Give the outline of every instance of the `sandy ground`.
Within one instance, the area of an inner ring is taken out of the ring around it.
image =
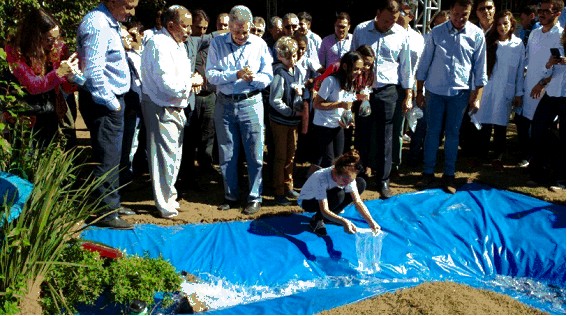
[[[542,312],[527,306],[507,296],[453,283],[434,282],[420,285],[416,287],[382,295],[324,312],[324,314],[542,314]],[[220,211],[215,208],[223,201],[223,188],[221,174],[206,174],[196,179],[203,190],[198,192],[191,190],[181,189],[179,193],[181,209],[178,216],[173,219],[163,219],[158,217],[153,203],[152,190],[148,175],[138,179],[135,186],[122,192],[123,205],[130,207],[139,214],[122,217],[133,224],[148,223],[162,225],[177,225],[189,223],[208,223],[226,221],[248,220],[262,216],[278,215],[301,211],[297,205],[285,207],[275,205],[269,186],[265,183],[262,207],[261,211],[251,216],[242,214],[242,208]],[[394,194],[415,191],[413,184],[417,181],[420,173],[416,170],[401,171],[401,176],[392,180],[391,187]],[[79,145],[88,146],[88,132],[79,116],[77,123]],[[298,189],[304,182],[308,164],[296,166],[295,173],[295,184]],[[362,194],[362,199],[369,200],[379,198],[375,185],[370,182],[370,188]],[[467,182],[466,176],[458,175],[461,183]]]

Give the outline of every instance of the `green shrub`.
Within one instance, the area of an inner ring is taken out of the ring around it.
[[[42,285],[42,291],[44,295],[42,299],[42,303],[45,313],[52,314],[60,314],[64,309],[70,313],[77,313],[75,306],[79,303],[90,305],[94,304],[101,295],[109,282],[109,278],[108,271],[105,267],[105,260],[96,252],[87,251],[82,248],[80,241],[72,241],[62,252],[58,259],[58,263],[54,265],[45,279]]]
[[[76,307],[79,303],[91,305],[107,290],[109,302],[121,304],[125,309],[133,300],[143,301],[150,307],[155,306],[154,295],[158,292],[164,292],[164,302],[172,302],[171,294],[180,290],[182,278],[171,264],[162,258],[151,258],[147,255],[143,256],[127,256],[115,260],[99,258],[98,253],[85,250],[80,246],[80,242],[75,241],[65,248],[60,256],[60,262],[53,266],[43,284],[44,293],[42,301],[45,312],[52,314],[59,314],[63,312],[76,313]]]
[[[154,296],[156,292],[164,292],[166,297],[181,289],[182,277],[176,271],[172,265],[161,257],[157,258],[150,258],[147,254],[142,257],[136,256],[132,256],[120,258],[114,261],[110,265],[110,279],[112,280],[110,285],[111,301],[123,304],[128,304],[133,300],[137,299],[145,302],[150,306],[154,306]]]

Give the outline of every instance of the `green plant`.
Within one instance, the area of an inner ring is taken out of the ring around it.
[[[60,262],[52,267],[42,286],[44,290],[42,302],[45,311],[51,314],[59,314],[63,312],[76,313],[76,307],[78,303],[92,305],[103,293],[109,293],[108,300],[126,307],[134,300],[144,301],[149,307],[155,306],[154,295],[158,292],[164,292],[163,306],[167,306],[167,302],[172,303],[171,294],[179,290],[183,279],[169,262],[161,258],[151,258],[147,255],[123,257],[115,260],[100,258],[98,253],[85,250],[80,246],[80,241],[72,241],[63,251],[59,258]]]
[[[59,258],[71,233],[84,229],[84,227],[78,228],[77,223],[84,221],[87,217],[100,211],[100,198],[90,198],[105,177],[80,179],[77,176],[84,165],[75,163],[80,152],[74,150],[65,152],[54,143],[40,149],[27,133],[19,138],[12,138],[12,147],[17,149],[10,154],[0,151],[0,161],[7,166],[11,166],[11,172],[27,177],[34,186],[31,196],[17,219],[9,223],[3,222],[3,233],[0,239],[0,304],[1,312],[13,312],[13,306],[18,305],[29,290],[48,274],[53,265]],[[4,217],[8,218],[9,206],[3,205]]]
[[[164,292],[166,297],[177,291],[181,288],[182,279],[173,266],[161,257],[157,258],[151,258],[147,254],[141,257],[137,256],[124,257],[113,261],[110,265],[110,277],[112,281],[110,285],[111,300],[121,304],[127,304],[133,300],[136,299],[146,302],[149,306],[154,306],[154,296],[156,292]]]
[[[41,300],[44,311],[50,314],[59,314],[64,310],[70,313],[76,313],[75,305],[80,302],[91,306],[100,297],[109,282],[109,276],[108,271],[105,267],[105,260],[96,252],[87,251],[82,248],[80,241],[72,240],[65,248],[57,259],[58,263],[53,266],[42,284],[42,291],[44,295]]]

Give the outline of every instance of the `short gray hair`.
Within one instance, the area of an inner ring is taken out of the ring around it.
[[[236,5],[230,10],[229,15],[229,21],[232,22],[236,22],[243,23],[248,22],[253,25],[253,16],[251,10],[247,7],[243,5]]]

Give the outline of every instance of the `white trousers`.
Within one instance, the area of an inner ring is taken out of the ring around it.
[[[183,110],[179,108],[161,107],[150,100],[148,96],[144,96],[142,103],[142,111],[146,127],[149,168],[150,172],[155,204],[158,210],[164,217],[176,215],[180,204],[176,201],[177,197],[177,191],[174,185],[177,179],[182,156],[183,136],[183,129],[187,120]]]

